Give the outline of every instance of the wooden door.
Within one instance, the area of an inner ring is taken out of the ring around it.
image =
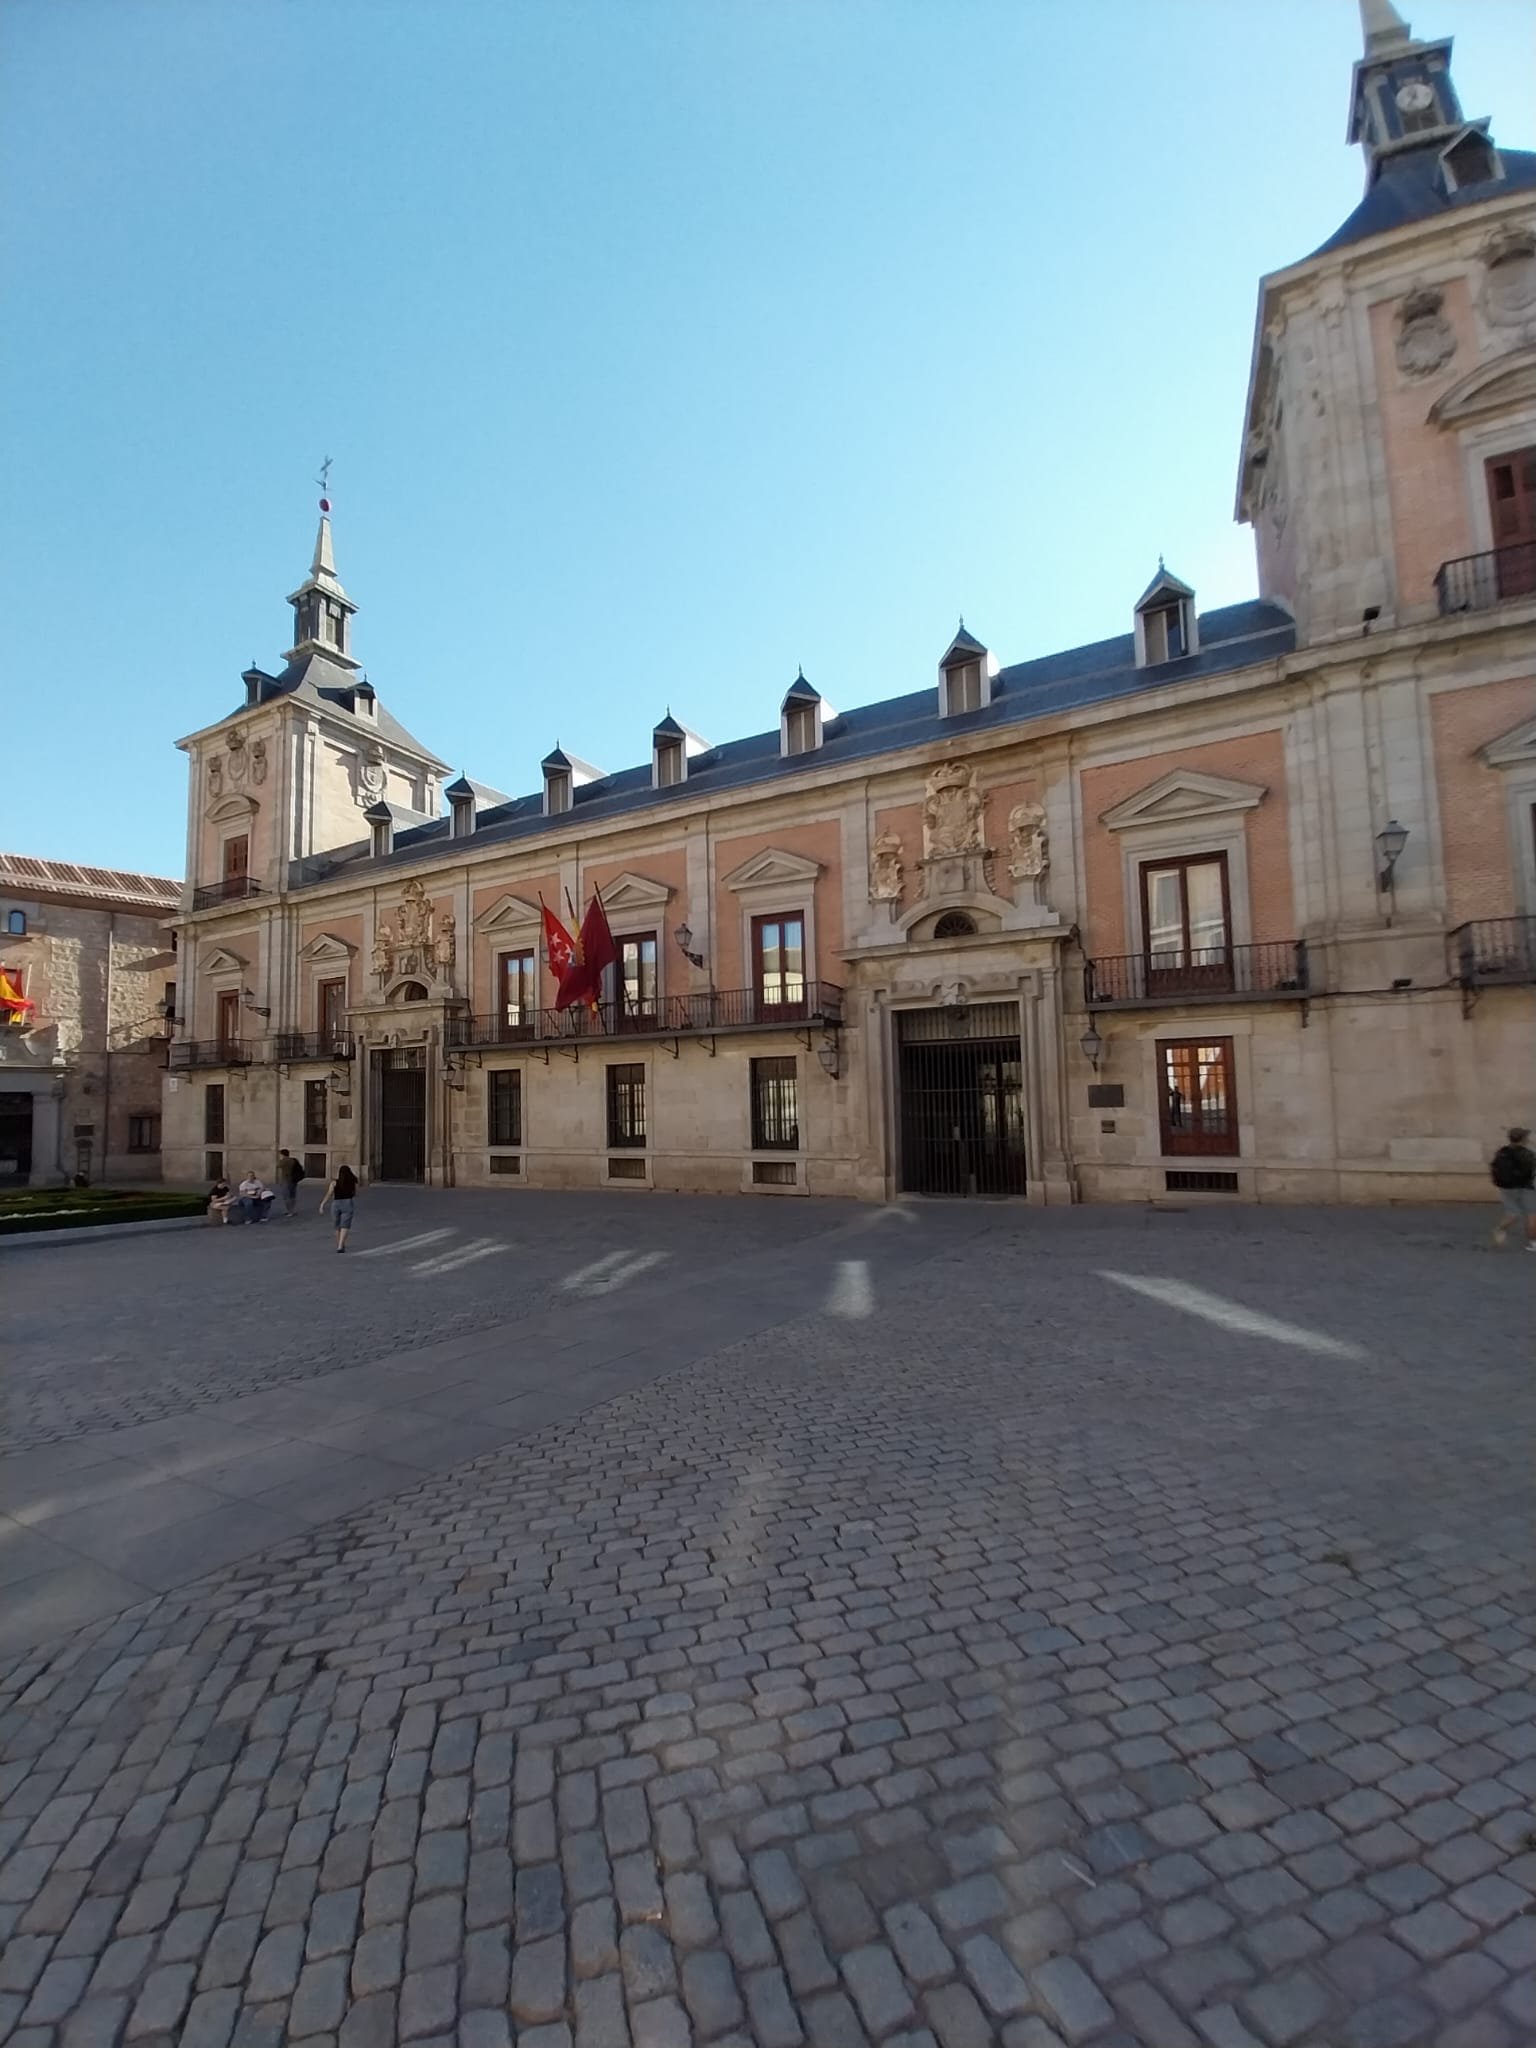
[[[1536,594],[1536,447],[1530,447],[1488,460],[1485,466],[1493,539],[1497,557],[1495,565],[1499,598],[1508,598]]]
[[[240,1036],[240,996],[238,991],[222,991],[218,997],[217,1022],[218,1041],[221,1045],[230,1046],[238,1043]]]
[[[225,840],[223,844],[223,878],[227,883],[246,879],[249,869],[249,836],[243,834]]]

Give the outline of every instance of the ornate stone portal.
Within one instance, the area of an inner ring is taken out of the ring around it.
[[[452,985],[456,956],[456,920],[449,910],[439,920],[420,879],[414,878],[406,882],[393,929],[387,921],[380,920],[370,957],[374,976],[383,984],[405,976]]]

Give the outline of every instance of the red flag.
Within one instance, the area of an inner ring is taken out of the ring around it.
[[[580,958],[578,943],[556,914],[541,899],[546,958],[557,985],[557,1008],[565,1007],[568,999],[564,993],[573,973],[579,970]]]
[[[583,969],[587,982],[586,997],[589,1008],[595,1013],[600,998],[603,972],[618,961],[618,950],[599,894],[595,890],[582,924],[579,942]]]
[[[555,1008],[562,1010],[582,1001],[595,1014],[600,1004],[603,971],[618,959],[617,950],[600,897],[594,892],[575,944],[575,961],[561,983]]]

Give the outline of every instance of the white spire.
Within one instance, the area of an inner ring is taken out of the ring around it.
[[[1410,27],[1391,0],[1359,0],[1364,51],[1367,56],[1374,56],[1395,45],[1407,46],[1412,40]]]

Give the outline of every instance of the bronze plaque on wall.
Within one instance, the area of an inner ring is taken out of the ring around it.
[[[1106,1109],[1123,1107],[1125,1102],[1124,1085],[1120,1084],[1095,1083],[1088,1086],[1088,1103],[1091,1108]]]

